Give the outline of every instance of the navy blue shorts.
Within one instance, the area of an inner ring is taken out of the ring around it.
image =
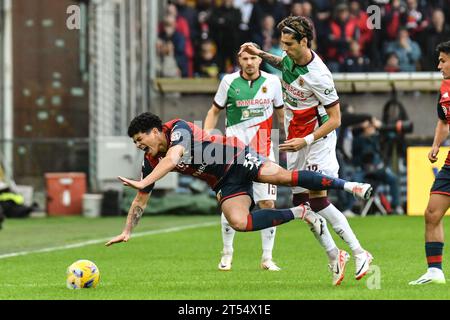
[[[450,196],[450,167],[448,166],[443,166],[437,175],[430,192],[432,194],[441,194]]]
[[[255,151],[247,146],[244,151],[243,157],[237,158],[236,163],[232,164],[223,180],[214,189],[220,206],[225,200],[242,195],[250,196],[252,203],[250,210],[254,207],[255,204],[253,198],[253,182],[258,177],[259,171],[262,166],[267,160],[266,158],[260,155]]]

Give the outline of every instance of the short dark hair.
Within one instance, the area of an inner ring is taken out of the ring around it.
[[[156,115],[149,112],[145,112],[135,117],[130,123],[128,129],[128,133],[129,137],[133,137],[136,134],[141,132],[144,133],[151,131],[153,128],[157,128],[160,131],[162,131],[162,120]]]
[[[443,42],[437,45],[436,50],[439,53],[444,52],[442,53],[450,54],[450,41],[445,41],[447,42]]]
[[[307,44],[308,48],[311,48],[311,43],[314,37],[314,27],[312,23],[308,18],[301,16],[289,16],[281,21],[277,26],[277,29],[282,33],[288,34],[292,34],[297,41],[300,42],[300,40],[306,37],[308,41],[307,40]]]

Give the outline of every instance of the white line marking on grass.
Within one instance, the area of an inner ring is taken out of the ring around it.
[[[34,250],[16,252],[0,255],[0,259],[11,258],[11,257],[22,256],[35,253],[43,253],[69,249],[82,247],[90,245],[97,244],[109,241],[109,240],[115,236],[111,236],[111,237],[86,241],[72,244],[61,246],[52,247]],[[211,222],[207,223],[195,224],[177,227],[173,227],[164,229],[141,232],[132,234],[132,238],[140,237],[149,235],[153,235],[181,231],[191,229],[216,225],[219,224],[216,222]]]

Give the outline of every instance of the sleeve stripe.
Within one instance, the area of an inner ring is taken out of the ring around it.
[[[214,99],[213,104],[214,106],[220,109],[224,109],[226,107],[224,106],[220,106]]]
[[[324,108],[329,108],[334,106],[339,103],[339,99],[330,104],[324,106]]]
[[[440,102],[441,98],[441,96],[439,93],[439,99],[437,105],[437,110],[438,118],[444,121],[446,121],[446,116],[444,112],[443,107]]]
[[[275,109],[280,109],[284,107],[284,104],[279,106],[274,106]]]

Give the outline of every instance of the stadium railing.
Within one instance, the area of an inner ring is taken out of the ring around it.
[[[439,89],[442,79],[442,75],[438,72],[408,72],[392,73],[377,72],[373,73],[338,73],[333,75],[337,91],[341,93],[356,93],[377,92],[406,91],[431,91],[435,92]],[[214,94],[218,88],[219,80],[212,78],[155,78],[152,82],[155,90],[163,94],[168,93],[203,94]]]

